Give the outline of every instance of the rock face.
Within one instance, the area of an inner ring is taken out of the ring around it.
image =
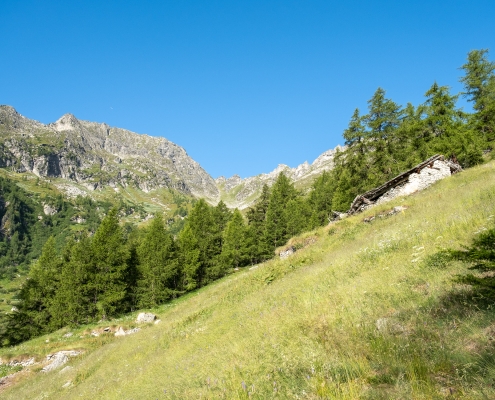
[[[337,151],[343,151],[342,147],[338,146],[334,149],[328,150],[322,154],[311,164],[306,162],[294,168],[288,166],[283,164],[278,165],[272,172],[242,179],[237,174],[229,178],[222,177],[216,178],[216,183],[220,192],[220,196],[227,206],[232,208],[236,207],[242,209],[249,207],[254,203],[261,193],[264,184],[271,186],[275,181],[280,173],[282,172],[296,184],[306,181],[310,181],[325,170],[329,170],[333,168],[333,161]]]
[[[106,124],[79,120],[71,114],[66,114],[55,122],[47,125],[25,118],[10,106],[0,106],[0,167],[10,167],[19,172],[29,171],[40,177],[49,178],[62,178],[82,185],[91,190],[106,186],[116,187],[118,185],[125,187],[132,185],[146,192],[163,187],[175,189],[196,196],[215,200],[219,193],[214,180],[199,164],[189,157],[183,148],[165,139],[142,135],[123,129],[111,127]]]

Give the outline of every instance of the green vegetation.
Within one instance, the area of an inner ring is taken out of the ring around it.
[[[365,224],[358,215],[324,228],[335,211],[346,211],[354,197],[438,152],[458,161],[466,168],[483,163],[483,153],[493,152],[495,120],[495,64],[487,60],[487,50],[469,52],[462,79],[468,99],[474,102],[474,113],[468,114],[456,107],[457,95],[450,95],[448,88],[434,83],[425,95],[425,104],[403,108],[388,98],[380,87],[369,101],[366,116],[356,110],[344,135],[347,148],[336,157],[334,170],[318,177],[305,197],[282,172],[271,188],[264,186],[259,201],[246,212],[246,221],[238,210],[229,211],[223,202],[211,207],[202,199],[194,202],[170,192],[176,204],[168,230],[160,214],[141,230],[119,222],[119,215],[130,215],[133,205],[120,196],[120,208],[111,209],[91,236],[82,230],[60,245],[61,235],[47,240],[18,296],[17,311],[5,315],[0,322],[0,344],[11,347],[37,335],[58,336],[57,329],[109,321],[139,308],[155,307],[166,322],[117,344],[107,335],[97,356],[89,350],[71,375],[70,389],[61,389],[61,377],[35,377],[36,383],[47,395],[93,397],[96,392],[105,397],[232,398],[306,397],[313,398],[391,398],[494,397],[495,363],[488,344],[494,334],[493,317],[493,229],[478,236],[469,250],[448,250],[466,243],[492,223],[495,195],[492,162],[470,170],[408,200],[408,212]],[[34,204],[25,199],[14,184],[5,181],[3,192],[10,196],[7,221],[14,227],[2,245],[9,264],[33,259],[28,250],[41,248],[30,230],[36,225]],[[271,260],[276,249],[287,244],[299,250],[287,261]],[[22,384],[11,393],[30,398],[30,387]],[[481,275],[461,275],[467,260]],[[365,212],[364,217],[385,211],[385,204]],[[242,267],[256,264],[254,269],[223,278]],[[103,394],[93,389],[113,380]],[[43,353],[30,342],[19,346]],[[71,208],[59,198],[58,209]]]
[[[399,199],[300,236],[292,241],[312,243],[285,260],[271,260],[251,270],[246,269],[154,309],[163,321],[128,337],[101,336],[96,338],[83,334],[99,327],[125,325],[137,315],[74,329],[72,338],[64,338],[67,328],[16,346],[0,350],[3,360],[31,355],[40,361],[46,354],[65,349],[85,349],[84,355],[70,361],[72,369],[62,374],[26,372],[26,378],[2,392],[2,398],[143,398],[195,399],[200,398],[333,398],[337,399],[436,398],[482,399],[494,397],[495,362],[491,343],[495,332],[492,302],[480,298],[466,285],[457,283],[452,279],[467,270],[463,262],[446,262],[437,254],[447,248],[460,249],[493,225],[495,198],[494,161],[438,182],[427,190],[406,199]],[[399,204],[408,206],[408,210],[397,215],[364,223],[364,218],[381,213]]]

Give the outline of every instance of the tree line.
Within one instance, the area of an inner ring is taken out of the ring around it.
[[[298,190],[282,172],[270,189],[266,184],[256,204],[243,215],[239,210],[229,210],[222,201],[214,207],[202,199],[196,202],[185,220],[184,228],[174,236],[158,214],[147,228],[140,229],[119,226],[117,208],[110,210],[92,236],[81,234],[69,240],[61,252],[57,252],[53,236],[46,242],[41,255],[32,268],[19,296],[20,303],[17,312],[9,314],[0,326],[0,341],[5,346],[68,325],[77,325],[110,318],[133,309],[154,307],[224,276],[234,269],[262,262],[272,257],[276,248],[285,244],[290,237],[328,223],[335,211],[346,211],[355,196],[378,185],[431,156],[438,153],[457,159],[464,168],[483,162],[483,153],[492,153],[495,136],[495,63],[488,61],[488,50],[475,50],[468,53],[467,61],[462,67],[465,92],[455,95],[451,94],[448,87],[435,83],[426,91],[424,103],[414,107],[411,103],[403,107],[386,97],[384,89],[378,88],[369,101],[366,115],[356,109],[344,133],[345,147],[335,155],[334,168],[317,177],[307,195]],[[457,99],[462,95],[473,103],[473,113],[468,113],[457,107]]]

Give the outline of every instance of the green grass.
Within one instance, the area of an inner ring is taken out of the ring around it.
[[[108,337],[99,341],[76,335],[68,341],[61,337],[66,330],[49,335],[50,343],[44,337],[0,352],[0,357],[36,354],[40,357],[44,354],[68,347],[86,349],[84,355],[70,362],[73,369],[65,373],[32,373],[1,393],[2,398],[163,399],[265,399],[269,398],[332,399],[482,399],[495,398],[495,354],[493,347],[495,332],[493,301],[476,298],[469,288],[453,284],[452,277],[467,270],[459,263],[447,264],[434,255],[441,249],[469,244],[479,230],[493,226],[495,219],[495,163],[491,162],[444,180],[419,194],[384,205],[305,235],[317,237],[317,241],[284,260],[273,260],[251,270],[245,269],[155,310],[163,322],[124,338]],[[408,205],[408,210],[397,215],[364,223],[362,218],[391,208],[398,204]],[[111,324],[131,324],[133,316]],[[61,388],[68,380],[73,384],[67,388]]]

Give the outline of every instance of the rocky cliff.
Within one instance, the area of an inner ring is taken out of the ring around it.
[[[57,121],[47,125],[28,119],[9,106],[0,106],[0,167],[10,167],[20,173],[28,171],[40,177],[63,178],[69,182],[81,184],[91,191],[107,185],[112,187],[134,185],[146,193],[157,188],[166,187],[199,197],[205,197],[214,201],[218,198],[219,192],[212,177],[179,146],[165,139],[139,134],[123,129],[111,127],[105,124],[79,120],[71,114],[66,114]],[[70,191],[70,186],[65,185],[65,190]]]

